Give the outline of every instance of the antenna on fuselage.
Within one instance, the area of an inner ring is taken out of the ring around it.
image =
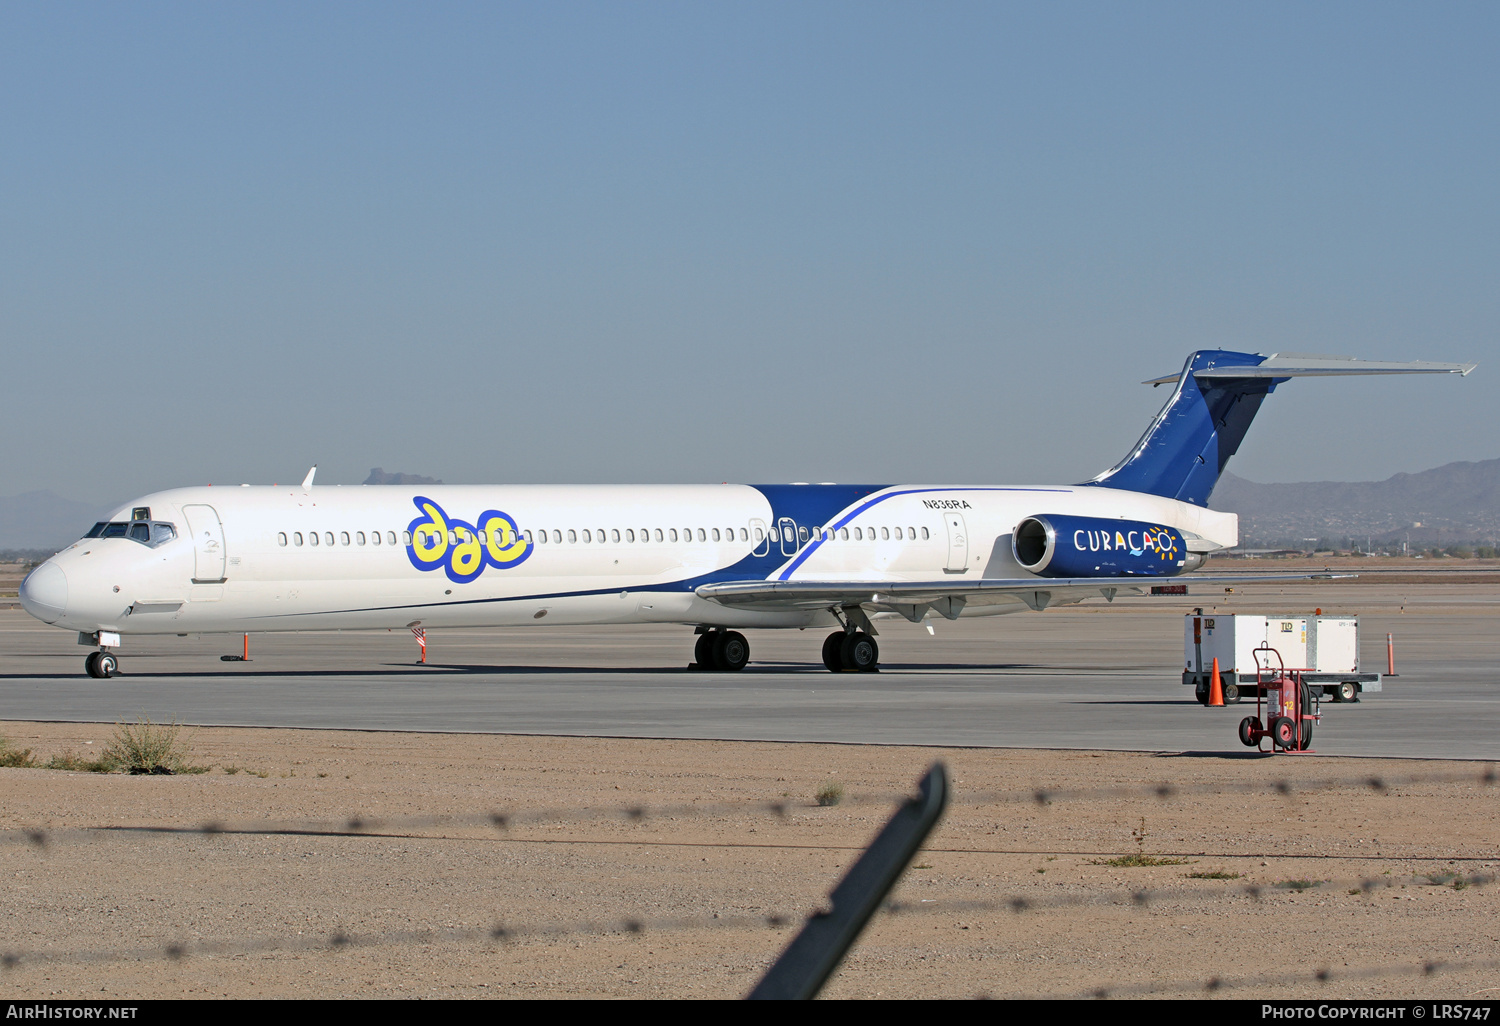
[[[302,488],[306,490],[310,489],[313,484],[315,474],[318,466],[314,464],[309,471],[302,483]]]

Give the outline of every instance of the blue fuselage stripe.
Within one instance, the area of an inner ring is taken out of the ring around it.
[[[1071,489],[1059,488],[978,487],[932,487],[901,490],[878,496],[861,504],[830,526],[829,531],[843,528],[865,511],[886,500],[900,496],[938,492],[948,493],[957,492],[1024,492],[1047,493],[1070,493]],[[782,572],[777,579],[785,581],[822,545],[824,539],[821,533],[817,539],[811,542]]]

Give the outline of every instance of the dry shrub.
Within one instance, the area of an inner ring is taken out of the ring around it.
[[[142,717],[136,724],[116,724],[115,732],[105,749],[101,761],[110,764],[112,768],[135,774],[167,775],[183,773],[206,772],[206,767],[190,766],[187,760],[190,749],[188,741],[181,736],[181,727],[174,721],[167,724],[154,724],[146,717]]]

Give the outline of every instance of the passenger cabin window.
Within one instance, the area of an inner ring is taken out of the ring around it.
[[[577,531],[573,529],[568,529],[568,541],[571,545],[578,541]]]
[[[312,546],[317,546],[319,543],[319,536],[317,532],[309,532],[309,541]]]
[[[304,539],[302,533],[297,532],[293,534],[293,542],[295,546],[299,547],[304,544]]]
[[[288,538],[286,532],[282,532],[277,535],[279,545],[283,547],[288,546]]]
[[[930,537],[928,528],[924,526],[921,530],[921,535],[923,540],[929,540]]]
[[[411,532],[409,530],[401,532],[402,544],[406,545],[410,545],[412,540]],[[396,544],[395,537],[395,532],[389,532],[388,536],[392,545]]]
[[[617,529],[611,529],[611,538],[614,543],[618,544],[621,539],[620,531]]]
[[[366,545],[366,537],[364,532],[356,532],[355,538],[357,545],[362,546]]]
[[[348,546],[351,542],[350,536],[348,532],[341,532],[341,541],[343,545]]]
[[[387,532],[387,538],[390,545],[397,545],[397,539],[396,532],[392,531]],[[409,532],[403,532],[403,536],[409,537]]]
[[[335,544],[334,534],[331,532],[325,532],[324,537],[327,545],[331,546]]]
[[[703,542],[707,540],[706,530],[700,527],[697,531],[697,535],[698,541]]]

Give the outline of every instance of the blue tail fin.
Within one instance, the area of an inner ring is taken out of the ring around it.
[[[1236,452],[1264,398],[1287,377],[1206,377],[1201,381],[1197,374],[1220,366],[1257,367],[1268,359],[1261,355],[1218,350],[1193,352],[1176,381],[1176,391],[1122,462],[1088,483],[1158,495],[1204,506],[1229,458]]]
[[[1176,382],[1176,391],[1131,451],[1119,464],[1087,483],[1138,491],[1205,506],[1228,460],[1236,452],[1265,397],[1290,377],[1408,373],[1445,373],[1467,375],[1476,365],[1427,362],[1375,362],[1342,357],[1284,354],[1266,356],[1222,350],[1201,350],[1190,355],[1180,375],[1146,382],[1153,385]]]

